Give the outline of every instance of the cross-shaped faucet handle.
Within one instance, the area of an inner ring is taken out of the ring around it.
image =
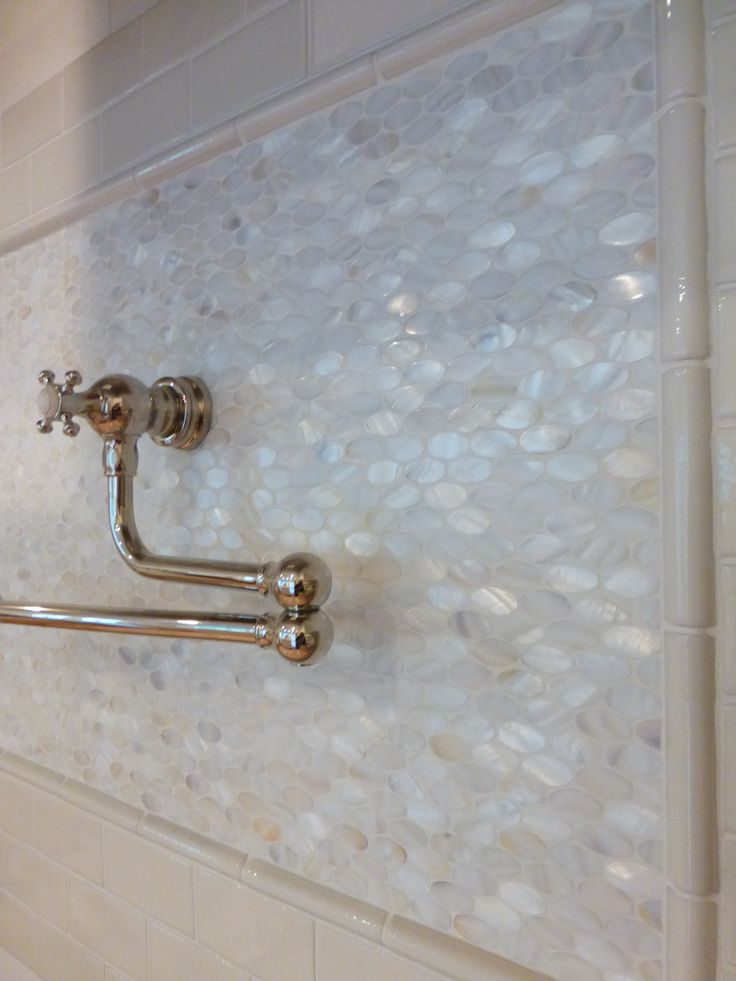
[[[53,423],[58,420],[62,422],[62,430],[65,435],[74,437],[79,433],[80,427],[73,419],[72,414],[68,412],[62,412],[62,396],[73,393],[75,387],[82,383],[82,376],[77,370],[66,371],[64,385],[55,384],[55,374],[48,370],[42,370],[39,375],[39,382],[42,386],[37,403],[42,416],[36,423],[36,427],[40,433],[49,433],[53,431]]]

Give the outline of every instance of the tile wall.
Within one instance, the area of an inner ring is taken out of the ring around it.
[[[79,193],[133,171],[156,154],[268,100],[357,58],[371,75],[370,55],[426,24],[452,21],[452,13],[467,7],[484,17],[492,13],[502,26],[559,0],[482,0],[404,0],[382,4],[326,0],[218,0],[213,4],[184,0],[47,0],[42,17],[40,4],[10,0],[0,18],[0,232],[16,230]]]
[[[736,247],[732,222],[736,217],[736,116],[733,111],[736,82],[732,43],[736,37],[736,4],[730,0],[719,0],[708,5],[709,20],[711,109],[709,130],[710,170],[712,193],[710,204],[714,227],[711,263],[713,337],[717,384],[714,403],[716,472],[719,506],[716,522],[720,608],[718,649],[719,671],[720,809],[722,892],[720,938],[721,973],[724,978],[736,977],[736,947],[733,927],[736,917],[736,786],[730,761],[736,734],[736,658],[733,651],[736,638],[736,527],[735,492],[730,476],[736,457],[736,407],[733,394],[733,380],[736,369]]]
[[[97,442],[88,432],[74,444],[29,434],[30,386],[40,358],[87,373],[202,373],[216,394],[219,421],[206,447],[190,458],[165,460],[150,446],[142,452],[141,527],[155,549],[258,558],[305,547],[324,555],[334,569],[336,642],[329,660],[306,672],[275,663],[270,655],[196,645],[10,633],[2,653],[3,745],[126,802],[381,908],[564,978],[660,977],[661,880],[656,311],[651,10],[643,3],[574,4],[416,70],[99,212],[2,260],[4,342],[16,368],[20,395],[4,407],[7,443],[18,468],[1,488],[14,516],[3,543],[1,595],[21,598],[47,582],[44,600],[228,606],[230,596],[142,582],[121,567],[107,541]],[[99,879],[101,858],[85,834],[74,851],[78,874]],[[52,852],[57,821],[35,823]],[[45,546],[29,549],[29,527]]]

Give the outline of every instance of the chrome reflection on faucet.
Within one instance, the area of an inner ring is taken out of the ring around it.
[[[67,371],[63,385],[56,384],[54,374],[46,369],[38,375],[42,387],[38,402],[42,418],[36,423],[39,432],[50,433],[58,420],[65,435],[75,437],[81,428],[73,419],[82,415],[103,438],[103,469],[108,485],[108,515],[113,540],[124,561],[139,574],[153,578],[214,586],[230,586],[273,596],[283,611],[280,617],[193,613],[170,611],[112,610],[97,608],[17,605],[0,602],[0,622],[63,627],[74,629],[222,639],[275,647],[286,659],[299,663],[313,663],[326,653],[332,638],[330,620],[319,610],[331,591],[331,575],[320,558],[308,553],[295,553],[277,561],[259,565],[163,556],[150,552],[141,541],[134,518],[133,483],[138,467],[138,439],[146,433],[160,446],[191,450],[202,444],[211,426],[213,402],[202,380],[192,377],[163,377],[150,387],[127,375],[109,375],[97,381],[87,391],[74,391],[83,381],[78,371]]]

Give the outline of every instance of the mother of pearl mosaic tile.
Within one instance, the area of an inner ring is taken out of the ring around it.
[[[3,745],[121,798],[340,890],[572,981],[660,978],[659,640],[653,155],[650,8],[634,0],[572,3],[285,129],[2,259],[0,307],[4,376],[0,594],[21,599],[254,609],[253,598],[141,580],[122,566],[108,540],[98,438],[87,430],[74,442],[33,432],[36,371],[80,367],[89,381],[106,371],[128,371],[150,381],[162,373],[201,372],[217,399],[217,424],[204,449],[189,456],[142,446],[140,527],[154,549],[219,557],[263,558],[302,548],[324,555],[334,571],[335,647],[320,666],[298,670],[265,652],[203,644],[4,629],[0,651],[0,733]]]

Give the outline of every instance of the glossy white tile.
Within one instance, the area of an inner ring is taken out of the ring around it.
[[[710,387],[710,370],[702,363],[666,370],[663,379],[663,415],[665,422],[663,436],[663,480],[668,489],[663,501],[663,544],[664,564],[668,572],[664,588],[664,610],[666,620],[673,625],[691,627],[707,627],[713,625],[715,592],[712,556],[712,511]]]
[[[666,631],[665,636],[664,657],[666,701],[668,708],[665,752],[667,803],[667,872],[669,879],[676,888],[693,896],[708,897],[718,890],[716,812],[715,691],[715,660],[713,639],[705,634],[688,634]]]
[[[709,350],[708,328],[707,239],[705,200],[704,141],[704,107],[694,103],[681,103],[665,111],[658,121],[659,258],[661,330],[661,356],[664,362],[706,358]],[[674,200],[678,202],[677,208],[668,204]]]

